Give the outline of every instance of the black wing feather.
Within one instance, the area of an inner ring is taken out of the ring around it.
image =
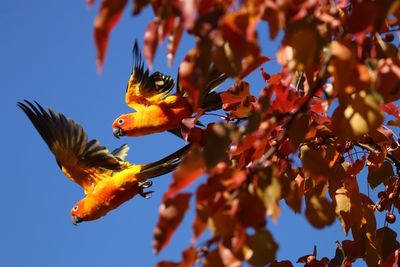
[[[64,166],[70,164],[69,159],[63,158],[63,155],[70,155],[76,157],[76,164],[83,168],[85,167],[98,167],[111,170],[117,170],[121,169],[121,161],[111,153],[96,140],[95,139],[88,142],[87,134],[86,134],[81,126],[70,119],[68,119],[61,113],[56,114],[53,110],[48,109],[48,113],[39,103],[35,102],[36,106],[25,99],[25,103],[19,102],[17,105],[23,110],[56,157],[58,164]]]

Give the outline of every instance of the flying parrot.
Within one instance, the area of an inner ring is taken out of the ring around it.
[[[74,205],[71,211],[72,221],[75,225],[80,222],[98,219],[138,194],[147,199],[152,193],[143,191],[152,185],[150,179],[171,172],[177,165],[188,149],[188,145],[160,160],[152,163],[139,165],[132,164],[125,160],[129,147],[125,144],[111,152],[94,139],[89,141],[86,133],[80,125],[60,113],[56,113],[51,109],[46,110],[36,102],[36,106],[25,99],[25,103],[18,102],[18,106],[23,110],[39,133],[52,151],[61,170],[68,178],[82,187],[86,196]]]
[[[118,138],[125,135],[133,137],[168,131],[177,134],[176,129],[180,127],[182,119],[192,117],[193,111],[188,98],[180,87],[178,82],[176,93],[171,94],[175,82],[173,78],[160,72],[156,72],[150,75],[149,70],[145,69],[143,59],[136,41],[133,50],[133,60],[134,64],[132,70],[128,83],[126,91],[125,101],[127,105],[136,111],[132,113],[124,114],[115,119],[112,125],[113,134]],[[201,107],[206,111],[215,110],[221,108],[222,104],[219,94],[215,93],[215,89],[226,80],[229,76],[218,71],[214,65],[209,70],[208,84],[206,90],[206,95]]]

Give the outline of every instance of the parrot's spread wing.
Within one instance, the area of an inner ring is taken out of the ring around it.
[[[161,99],[165,98],[173,88],[175,83],[173,78],[169,76],[163,74],[159,72],[156,72],[150,75],[149,70],[144,68],[144,62],[141,55],[137,41],[135,41],[133,52],[133,64],[134,64],[131,75],[129,79],[128,84],[126,91],[126,101],[127,105],[134,109],[138,111],[144,107],[144,106],[156,103]]]
[[[127,145],[122,146],[111,153],[96,140],[88,141],[87,135],[79,124],[70,119],[68,119],[61,113],[56,114],[53,110],[48,109],[48,113],[41,105],[35,102],[36,106],[30,102],[25,100],[25,103],[18,102],[18,105],[26,114],[47,144],[54,155],[61,169],[68,178],[82,186],[85,192],[90,192],[98,181],[105,178],[112,172],[126,168],[127,163],[123,161],[128,149]]]

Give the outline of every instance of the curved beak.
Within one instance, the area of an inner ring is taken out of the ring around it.
[[[117,127],[113,127],[112,129],[113,133],[114,136],[119,139],[120,137],[125,135],[125,133],[122,129]]]
[[[72,216],[72,222],[75,226],[76,225],[84,220],[82,220],[82,219],[77,216]]]

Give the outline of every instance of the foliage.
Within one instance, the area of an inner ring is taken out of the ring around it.
[[[180,83],[190,98],[198,119],[203,113],[199,106],[206,75],[211,63],[236,80],[235,84],[221,94],[226,117],[203,128],[192,122],[185,125],[184,135],[193,145],[190,153],[174,174],[170,187],[164,197],[154,239],[154,249],[156,254],[166,246],[188,209],[190,197],[194,197],[196,214],[193,224],[193,237],[196,241],[208,228],[212,237],[198,247],[190,246],[184,251],[180,262],[160,262],[158,266],[189,266],[198,263],[208,266],[240,266],[244,261],[253,266],[293,266],[289,261],[274,261],[278,246],[266,225],[266,215],[276,219],[281,213],[281,200],[297,213],[303,212],[310,224],[317,228],[323,228],[339,220],[346,234],[351,233],[353,240],[338,241],[335,258],[317,258],[316,247],[313,254],[300,257],[298,261],[306,266],[349,266],[360,257],[370,266],[394,266],[398,260],[399,245],[396,233],[388,226],[396,221],[394,209],[400,210],[400,148],[397,137],[391,129],[400,126],[400,115],[396,102],[400,97],[400,53],[397,44],[400,25],[400,1],[382,0],[319,0],[240,0],[135,0],[133,4],[133,14],[138,15],[148,4],[153,9],[154,17],[147,27],[144,37],[144,55],[150,66],[159,44],[167,39],[167,59],[171,65],[184,31],[193,35],[196,42],[180,65]],[[257,70],[269,59],[261,53],[257,29],[262,22],[268,25],[270,39],[275,39],[280,31],[284,36],[277,54],[268,56],[277,59],[283,68],[280,72],[272,74],[261,68],[265,83],[258,96],[250,95],[250,85],[244,79],[249,73]],[[98,64],[102,66],[110,32],[129,3],[125,0],[103,0],[95,25],[95,39],[98,50]],[[367,192],[360,192],[357,177],[364,168],[368,173],[368,183],[372,189],[384,184],[385,190],[378,193],[379,200],[374,204]],[[205,176],[205,181],[191,194],[182,192],[188,185]],[[377,212],[386,212],[385,227],[377,229]]]

